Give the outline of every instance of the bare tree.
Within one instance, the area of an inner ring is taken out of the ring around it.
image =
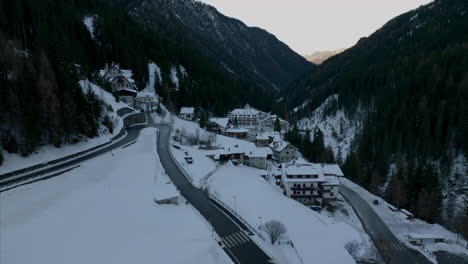
[[[277,240],[279,238],[284,234],[287,232],[286,226],[282,223],[279,221],[275,220],[271,220],[267,222],[266,222],[263,227],[266,233],[269,235],[271,243],[274,244]]]
[[[356,241],[352,241],[347,243],[346,242],[345,248],[349,253],[351,256],[355,257],[358,252],[360,248],[360,246],[358,242]]]

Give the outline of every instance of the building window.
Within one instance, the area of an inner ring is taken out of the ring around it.
[[[333,192],[330,192],[330,196],[333,196],[334,195]]]

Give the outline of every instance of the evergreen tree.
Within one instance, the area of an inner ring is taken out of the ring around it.
[[[208,113],[207,115],[206,111],[201,110],[200,112],[199,125],[201,128],[205,128],[208,120]]]
[[[277,117],[274,124],[274,131],[281,132],[281,126],[279,118]]]

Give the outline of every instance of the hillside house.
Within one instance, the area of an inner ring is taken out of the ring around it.
[[[225,130],[224,135],[227,136],[239,139],[247,139],[248,137],[248,130],[243,128],[229,128]]]
[[[257,147],[267,147],[274,141],[280,141],[281,139],[279,132],[265,132],[263,133],[259,133],[254,139],[254,143],[255,143]]]
[[[124,89],[117,90],[117,92],[116,93],[120,101],[121,101],[129,105],[134,105],[135,101],[134,99],[137,93],[137,91],[136,90],[124,88]]]
[[[120,69],[120,66],[118,64],[112,63],[110,67],[106,66],[103,70],[100,70],[100,75],[104,80],[109,82],[112,90],[112,92],[116,93],[121,101],[130,105],[133,106],[135,101],[134,99],[138,91],[135,82],[132,78],[132,70],[126,70]]]
[[[279,162],[284,163],[290,162],[292,160],[296,158],[297,150],[298,152],[297,148],[287,142],[280,140],[282,141],[275,141],[273,142],[268,146],[272,149],[273,153],[273,157],[277,159]]]
[[[259,121],[260,130],[263,131],[273,131],[275,128],[275,124],[277,119],[278,119],[280,124],[281,130],[282,132],[286,132],[289,131],[290,124],[287,121],[280,118],[276,115],[268,115],[268,116]]]
[[[142,110],[146,112],[149,111],[153,111],[157,107],[158,101],[154,92],[146,91],[141,91],[137,93],[135,100],[135,107]]]
[[[266,169],[267,167],[267,160],[272,158],[272,153],[271,149],[270,149],[266,147],[262,148],[257,148],[253,150],[245,152],[244,164],[248,166],[254,167],[260,169]]]
[[[224,134],[227,129],[231,127],[232,124],[229,118],[210,118],[208,123],[207,126],[207,130],[210,132],[218,134]]]
[[[293,163],[281,164],[282,172],[281,181],[286,192],[286,195],[304,204],[304,205],[312,207],[324,205],[336,199],[339,192],[339,183],[338,176],[334,175],[326,175],[325,172],[327,171],[326,167],[332,165],[339,166],[335,164]],[[341,174],[341,169],[338,168]]]
[[[117,76],[110,80],[111,87],[113,92],[115,92],[122,89],[129,89],[136,90],[136,86],[123,76]]]
[[[442,243],[446,242],[445,239],[433,234],[425,234],[413,233],[409,233],[408,235],[407,233],[408,242],[414,245],[419,246],[424,246],[436,243]]]
[[[206,155],[209,157],[217,161],[225,162],[226,161],[232,161],[236,164],[243,164],[246,150],[242,148],[241,148],[236,145],[237,146],[230,147],[226,149],[222,149],[214,151],[212,154]]]
[[[187,120],[193,120],[195,116],[195,109],[192,107],[182,107],[180,111],[180,112],[179,116],[184,119]]]
[[[260,111],[256,109],[252,108],[247,104],[244,108],[240,108],[236,109],[228,113],[228,116],[231,121],[235,126],[251,128],[256,128],[258,125],[260,120],[266,117],[267,113]]]

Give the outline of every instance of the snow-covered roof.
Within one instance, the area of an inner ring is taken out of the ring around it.
[[[263,147],[261,148],[257,148],[252,150],[245,153],[245,155],[252,158],[253,157],[265,158],[269,155],[272,155],[272,152],[270,148]]]
[[[159,201],[173,198],[181,196],[180,195],[180,193],[178,192],[173,184],[157,184],[155,185],[154,194],[155,200]]]
[[[235,109],[228,114],[236,116],[242,116],[246,115],[248,116],[252,115],[255,116],[259,114],[260,112],[261,111],[252,108],[246,109],[238,108],[240,109]]]
[[[180,111],[180,114],[194,114],[195,109],[193,108],[195,107],[182,107]]]
[[[320,165],[311,163],[302,164],[296,163],[298,164],[286,164],[284,167],[284,171],[285,171],[287,175],[323,175]]]
[[[440,235],[424,233],[408,233],[407,236],[414,239],[441,239],[442,237]]]
[[[296,149],[296,148],[288,143],[289,142],[284,141],[280,140],[282,141],[275,141],[270,144],[269,147],[273,149],[278,152],[279,152],[283,151],[286,147],[290,146]]]
[[[257,134],[256,139],[263,140],[261,139],[265,140],[268,139],[269,141],[270,137],[273,141],[281,141],[281,137],[279,133],[280,132],[275,131],[273,132],[265,132]]]
[[[226,130],[226,132],[231,133],[247,133],[248,131],[247,129],[241,128],[230,128]]]
[[[120,70],[123,76],[132,83],[134,84],[135,82],[132,77],[133,75],[131,70],[126,70],[122,69]]]
[[[224,128],[226,128],[230,120],[229,118],[211,118],[210,117],[209,122],[215,123]]]
[[[344,177],[344,175],[340,168],[337,164],[322,164],[323,169],[323,173],[326,175],[334,175],[340,177]]]
[[[115,77],[109,80],[110,82],[117,77],[123,77],[127,79],[130,83],[134,85],[136,84],[132,77],[133,75],[132,70],[126,69],[121,69],[119,64],[113,63],[112,63],[110,67],[106,65],[107,66],[103,69],[99,71],[100,76],[103,77],[112,69],[114,68],[118,70],[120,74],[112,77]]]
[[[156,99],[156,95],[155,95],[154,91],[151,91],[143,90],[137,93],[137,97],[151,97],[155,99]]]
[[[137,90],[128,88],[122,88],[117,90],[118,91],[124,91],[131,92],[136,94],[139,92]]]
[[[323,185],[335,186],[339,186],[340,184],[338,178],[339,177],[333,176],[324,176],[325,182],[324,181]]]

